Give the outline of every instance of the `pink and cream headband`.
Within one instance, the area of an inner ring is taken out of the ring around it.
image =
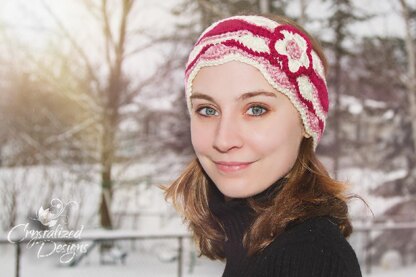
[[[231,61],[239,61],[254,66],[260,71],[271,86],[288,97],[300,114],[306,132],[312,136],[315,151],[325,128],[325,121],[327,116],[329,102],[324,70],[322,62],[317,53],[312,49],[312,45],[307,36],[294,26],[285,24],[280,24],[266,17],[254,16],[234,16],[215,22],[202,33],[195,44],[189,56],[185,72],[185,91],[188,110],[191,114],[191,104],[190,97],[192,93],[192,82],[199,70],[204,67],[219,65]]]

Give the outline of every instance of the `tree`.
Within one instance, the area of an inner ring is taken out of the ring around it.
[[[349,43],[354,43],[355,38],[354,33],[349,30],[351,24],[365,20],[368,16],[362,14],[353,4],[351,0],[331,0],[331,9],[333,12],[330,17],[325,20],[327,25],[326,27],[330,29],[332,33],[332,40],[322,40],[324,45],[332,52],[329,58],[331,70],[328,78],[328,82],[330,102],[333,103],[332,108],[329,112],[333,114],[328,116],[328,125],[331,132],[331,142],[322,147],[319,153],[330,156],[333,160],[333,166],[334,178],[337,179],[339,171],[341,158],[346,155],[346,148],[342,149],[347,143],[344,139],[346,130],[342,129],[344,118],[346,113],[341,105],[341,100],[348,91],[346,86],[349,75],[350,71],[345,68],[345,59],[353,55],[353,53],[347,45]]]
[[[401,199],[397,203],[387,209],[384,213],[385,218],[394,222],[413,222],[416,218],[414,212],[416,208],[416,155],[415,132],[416,126],[415,122],[416,116],[416,72],[415,49],[414,43],[415,38],[412,34],[412,26],[415,22],[416,18],[416,7],[412,7],[403,0],[399,0],[401,16],[404,22],[405,30],[405,38],[389,38],[395,45],[396,53],[395,58],[384,63],[384,68],[393,69],[394,71],[388,79],[396,87],[391,90],[390,94],[400,95],[400,103],[393,108],[394,114],[392,122],[394,127],[389,135],[389,139],[385,139],[386,143],[384,148],[382,149],[385,154],[383,162],[380,166],[385,169],[390,171],[398,167],[403,168],[405,174],[401,177],[391,180],[386,181],[381,184],[372,191],[373,194],[386,198],[390,198],[395,197]],[[375,250],[375,259],[380,258],[381,254],[388,250],[393,249],[399,251],[408,263],[416,261],[414,254],[416,250],[416,232],[413,230],[404,230],[399,232],[385,231],[376,238],[372,244]],[[383,43],[382,51],[385,51],[387,43]]]
[[[43,49],[32,49],[28,47],[19,47],[14,50],[20,54],[28,76],[20,75],[21,68],[17,69],[16,78],[23,80],[15,83],[22,86],[9,89],[16,89],[40,101],[38,107],[42,112],[36,112],[34,102],[22,96],[16,103],[16,109],[10,110],[17,115],[8,130],[16,130],[15,135],[23,141],[27,137],[26,145],[30,142],[35,155],[49,155],[48,163],[80,163],[93,168],[98,164],[102,190],[100,208],[100,223],[103,228],[113,228],[110,209],[113,190],[117,180],[114,174],[114,165],[123,163],[125,168],[129,165],[142,161],[172,147],[180,151],[183,145],[177,144],[165,145],[165,141],[172,141],[171,134],[158,130],[157,122],[154,117],[171,118],[170,111],[149,109],[149,91],[155,92],[153,102],[158,101],[168,89],[169,83],[168,74],[175,65],[175,45],[166,41],[163,34],[143,25],[136,15],[140,12],[138,2],[130,0],[117,1],[97,0],[74,2],[80,10],[86,11],[85,29],[72,29],[53,9],[50,2],[42,1],[43,6],[57,27],[50,31],[49,42]],[[157,52],[162,61],[153,68],[149,66],[142,72],[132,67],[132,63],[140,64],[141,59],[155,47],[152,52]],[[16,119],[23,120],[20,128],[16,129]],[[30,163],[46,163],[44,158]],[[81,35],[88,35],[88,41],[83,40]],[[145,120],[156,122],[150,126]],[[88,27],[92,27],[93,32],[88,33]],[[159,82],[166,77],[166,82]],[[26,100],[28,105],[22,105]],[[35,88],[39,88],[38,94]]]

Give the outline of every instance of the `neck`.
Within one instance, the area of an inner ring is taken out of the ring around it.
[[[215,207],[214,212],[223,205],[231,206],[237,203],[246,203],[249,198],[253,199],[256,201],[264,201],[270,199],[276,195],[287,181],[289,179],[285,176],[280,178],[273,183],[267,188],[261,192],[249,197],[245,198],[232,198],[224,195],[217,187],[213,181],[209,178],[210,188],[210,206]]]

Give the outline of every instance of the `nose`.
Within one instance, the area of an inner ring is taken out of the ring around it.
[[[241,134],[242,133],[239,126],[238,121],[234,116],[228,115],[223,113],[218,121],[218,125],[217,126],[215,136],[213,143],[213,147],[218,151],[224,153],[229,151],[234,148],[241,148],[243,144],[243,140]]]

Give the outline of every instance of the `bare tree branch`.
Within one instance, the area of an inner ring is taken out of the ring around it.
[[[405,26],[406,35],[405,38],[406,51],[408,56],[407,73],[406,80],[404,84],[408,90],[407,92],[409,103],[409,114],[412,119],[412,134],[413,148],[416,153],[416,120],[414,120],[416,117],[416,62],[415,51],[414,38],[412,37],[411,22],[409,11],[409,7],[405,0],[399,0],[402,10],[402,15]]]
[[[86,65],[89,76],[96,86],[99,88],[100,84],[99,80],[95,73],[94,69],[87,55],[80,45],[77,42],[72,36],[61,21],[45,2],[46,1],[42,0],[42,3],[47,12],[49,13],[56,23],[60,29],[64,34],[71,44],[77,51],[84,62],[85,66]]]
[[[107,10],[107,0],[102,0],[101,6],[101,10],[103,23],[104,38],[105,44],[105,54],[108,66],[111,67],[112,63],[110,52],[110,47],[116,48],[113,36],[109,22],[109,16]]]

